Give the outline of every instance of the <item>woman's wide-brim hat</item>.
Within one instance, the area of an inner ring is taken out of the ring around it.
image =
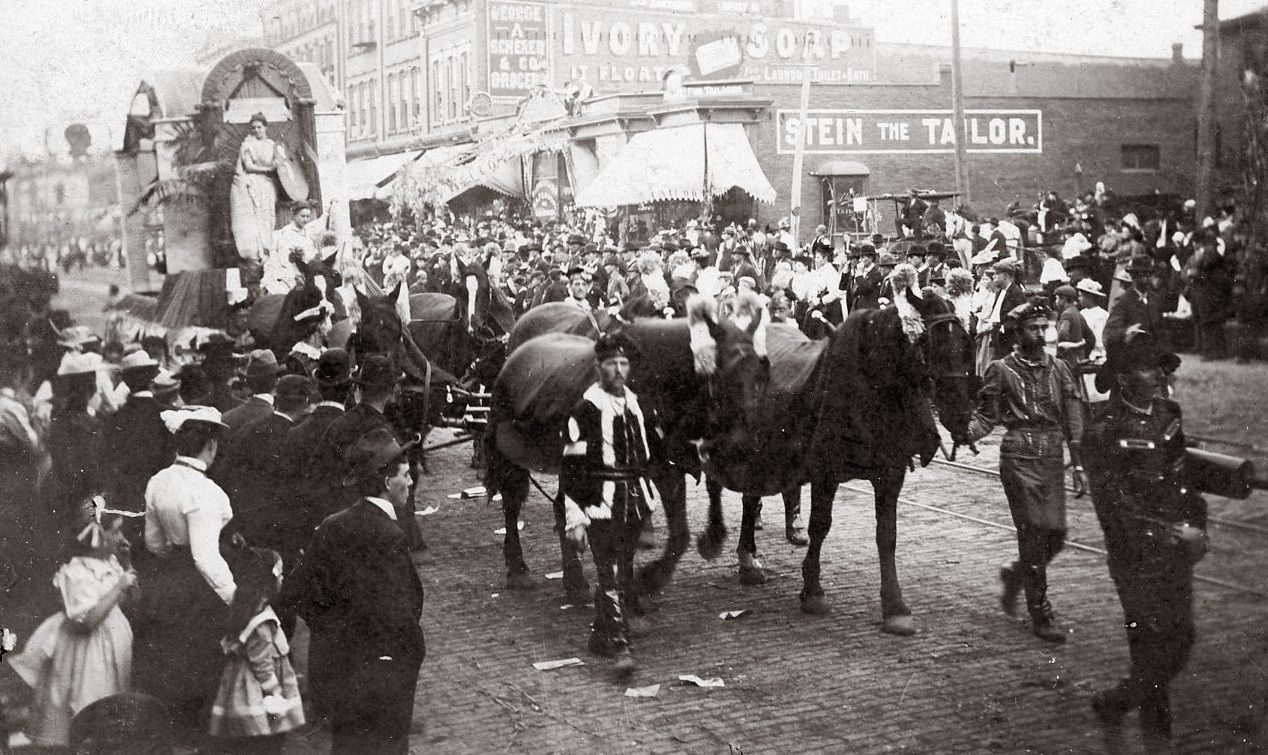
[[[59,333],[58,344],[65,347],[75,347],[100,340],[99,336],[87,326],[81,325],[74,325],[64,329]]]
[[[350,487],[377,474],[387,465],[402,458],[419,443],[417,438],[402,445],[389,429],[377,428],[360,437],[345,453],[348,472],[342,482],[345,487]]]
[[[170,433],[175,434],[188,423],[202,423],[224,429],[229,428],[222,420],[221,412],[213,407],[194,405],[189,405],[182,408],[160,412],[160,416]]]
[[[57,371],[56,376],[61,378],[112,370],[112,365],[105,363],[101,355],[92,352],[84,353],[69,352],[63,355]]]

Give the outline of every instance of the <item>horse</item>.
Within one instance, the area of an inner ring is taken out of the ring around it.
[[[691,299],[686,320],[635,319],[621,327],[636,352],[628,382],[646,412],[658,418],[666,458],[657,461],[648,473],[660,491],[668,525],[668,537],[663,554],[642,568],[637,576],[637,588],[642,594],[656,591],[666,583],[691,541],[686,516],[685,474],[699,471],[698,450],[746,444],[748,422],[757,416],[770,369],[765,353],[766,317],[753,321],[747,329],[717,318],[712,300],[697,295]],[[524,560],[517,527],[520,512],[529,492],[530,471],[557,475],[562,451],[561,428],[586,389],[597,380],[592,338],[569,333],[545,333],[514,348],[494,385],[492,412],[484,440],[487,465],[485,480],[488,496],[501,492],[506,530],[503,549],[508,588],[523,589],[536,587]],[[578,553],[558,526],[566,595],[577,603],[591,598]],[[563,500],[557,495],[553,500],[557,524],[563,522]]]
[[[761,495],[800,495],[800,484],[811,483],[810,543],[803,565],[802,611],[822,615],[829,611],[820,582],[820,552],[832,521],[833,500],[840,483],[863,478],[873,484],[876,512],[876,537],[881,568],[881,599],[884,632],[900,635],[914,634],[910,611],[903,600],[895,563],[898,498],[913,454],[926,466],[940,445],[928,397],[930,384],[940,419],[957,444],[969,442],[967,428],[973,404],[972,340],[955,316],[952,304],[928,291],[921,297],[911,287],[899,286],[895,308],[855,311],[824,341],[812,341],[791,327],[772,328],[767,342],[772,374],[762,413],[748,450],[730,446],[731,456],[715,452],[705,460],[704,469],[709,478],[743,494],[743,516],[739,548],[742,582],[763,582],[753,532]],[[725,534],[719,495],[711,489],[708,528],[699,545],[701,555],[711,559]],[[915,269],[907,268],[897,280],[914,280]]]
[[[356,323],[346,316],[347,312],[341,297],[336,290],[342,283],[342,278],[333,266],[333,255],[325,260],[319,257],[309,262],[297,261],[296,265],[302,275],[302,281],[285,294],[264,294],[252,304],[248,315],[247,328],[259,347],[272,349],[281,360],[301,336],[293,319],[295,315],[313,307],[324,300],[329,305],[335,321],[329,338],[331,345],[344,346]]]
[[[392,357],[405,375],[397,399],[388,407],[387,416],[402,437],[425,439],[431,428],[442,423],[446,403],[435,399],[441,395],[452,394],[459,382],[456,376],[431,362],[415,342],[398,308],[403,281],[384,297],[370,297],[357,290],[357,302],[361,312],[361,322],[348,341],[348,350],[358,362],[367,354],[383,354]],[[426,463],[421,442],[411,452],[411,460],[426,472]]]
[[[615,315],[606,310],[590,312],[564,302],[552,302],[541,304],[530,309],[518,319],[510,333],[506,346],[507,352],[511,353],[520,345],[537,336],[546,333],[569,333],[593,338],[617,326],[642,317],[658,317],[659,313],[648,296],[643,295],[628,299]]]

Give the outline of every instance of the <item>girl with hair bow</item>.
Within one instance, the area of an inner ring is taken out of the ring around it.
[[[119,562],[127,544],[121,532],[121,518],[107,509],[100,497],[93,498],[93,517],[72,543],[76,554],[59,569],[53,581],[62,596],[63,610],[45,620],[32,635],[23,652],[12,659],[12,668],[36,692],[26,735],[40,747],[67,747],[71,720],[75,714],[97,700],[130,690],[132,664],[132,627],[118,605],[137,584],[136,573]]]

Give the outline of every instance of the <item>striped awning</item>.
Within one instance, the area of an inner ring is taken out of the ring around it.
[[[614,207],[670,200],[702,201],[725,194],[733,188],[739,188],[760,202],[773,203],[777,194],[759,165],[742,124],[699,123],[681,126],[660,128],[634,135],[619,154],[598,173],[578,194],[575,205],[582,207]]]
[[[348,188],[348,198],[352,200],[369,199],[388,199],[392,192],[392,183],[403,168],[418,158],[423,153],[419,150],[410,150],[402,152],[347,162],[345,177]]]

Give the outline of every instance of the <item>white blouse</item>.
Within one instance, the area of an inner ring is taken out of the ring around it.
[[[149,481],[146,491],[146,521],[145,542],[147,550],[161,556],[176,547],[188,547],[196,567],[207,583],[226,604],[231,604],[236,588],[233,576],[219,549],[220,532],[233,516],[228,496],[219,486],[205,475],[206,465],[194,458],[178,456],[175,463],[155,474]]]

